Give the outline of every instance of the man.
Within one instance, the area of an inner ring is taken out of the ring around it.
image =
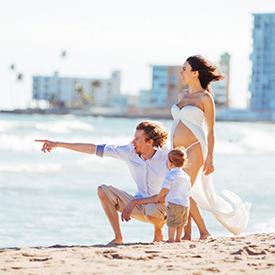
[[[119,217],[117,211],[122,212],[121,217],[122,221],[129,221],[132,217],[140,221],[152,223],[154,226],[154,241],[163,241],[163,235],[162,229],[165,221],[166,211],[164,203],[156,204],[156,198],[161,188],[163,179],[168,171],[166,165],[168,149],[162,148],[168,137],[168,133],[161,123],[152,121],[144,121],[139,123],[136,129],[133,141],[126,145],[121,146],[111,145],[99,145],[83,143],[70,143],[56,142],[45,140],[35,140],[44,143],[42,149],[44,153],[49,152],[56,147],[60,147],[84,153],[93,154],[103,157],[108,156],[122,160],[126,163],[137,186],[137,191],[135,197],[110,185],[102,185],[98,187],[98,196],[107,217],[116,237],[108,244],[119,244],[123,242],[119,221]]]

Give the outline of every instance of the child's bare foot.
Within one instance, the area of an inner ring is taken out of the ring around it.
[[[174,243],[175,241],[173,239],[169,240],[171,239],[167,240],[167,243]]]

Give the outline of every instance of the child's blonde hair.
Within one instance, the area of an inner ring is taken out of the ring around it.
[[[187,154],[185,149],[182,145],[171,150],[168,154],[168,160],[177,167],[187,167],[188,163]]]

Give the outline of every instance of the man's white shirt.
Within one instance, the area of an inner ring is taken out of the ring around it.
[[[132,142],[126,145],[97,145],[96,151],[96,155],[103,157],[111,157],[119,159],[124,161],[127,165],[133,178],[137,185],[137,191],[135,195],[136,198],[141,198],[148,197],[153,195],[158,194],[162,186],[162,183],[168,171],[169,171],[166,165],[167,159],[168,149],[165,147],[160,148],[156,148],[156,152],[151,159],[144,160],[144,158],[136,153],[133,146]]]

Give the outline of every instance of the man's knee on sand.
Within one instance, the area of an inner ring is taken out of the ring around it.
[[[145,216],[149,223],[153,224],[156,227],[161,228],[164,224],[164,219],[162,218],[155,217],[153,216],[147,215]]]
[[[145,205],[144,206],[144,214],[146,218],[148,221],[149,222],[155,225],[163,224],[165,220],[166,214],[166,209],[165,204],[162,204],[150,203]]]
[[[107,198],[107,196],[102,187],[103,186],[98,186],[97,191],[98,196],[100,200],[103,200]]]

